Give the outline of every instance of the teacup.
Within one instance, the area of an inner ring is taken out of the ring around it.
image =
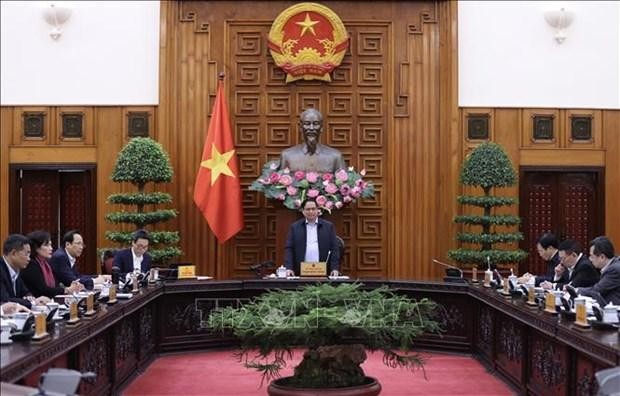
[[[2,324],[0,328],[1,333],[0,334],[0,343],[3,344],[7,344],[13,342],[10,338],[11,330],[11,326]]]

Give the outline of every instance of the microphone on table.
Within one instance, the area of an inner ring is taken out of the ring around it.
[[[263,269],[270,268],[275,266],[275,262],[271,260],[267,260],[260,263],[254,264],[249,266],[249,270],[256,272],[257,277],[261,278]]]
[[[463,271],[459,268],[452,265],[447,264],[435,259],[432,259],[433,262],[442,266],[447,267],[446,271],[446,275],[444,278],[444,282],[461,283],[468,283],[463,277]]]
[[[113,284],[117,286],[119,285],[120,275],[120,268],[116,266],[113,266],[112,269],[111,280]]]

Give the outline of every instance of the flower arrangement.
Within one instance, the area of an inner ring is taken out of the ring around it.
[[[279,170],[279,161],[269,161],[263,168],[262,175],[251,184],[250,190],[263,192],[266,197],[282,201],[287,208],[295,210],[299,208],[304,200],[309,199],[315,200],[318,207],[331,213],[331,209],[339,209],[359,198],[372,198],[374,194],[374,186],[369,182],[362,180],[366,173],[363,168],[358,174],[352,166],[345,169],[340,169],[333,173],[329,172],[324,173],[311,171],[291,171],[287,168]]]

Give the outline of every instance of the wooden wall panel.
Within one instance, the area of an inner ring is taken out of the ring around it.
[[[603,218],[598,220],[605,223],[605,232],[612,240],[616,246],[620,246],[620,222],[616,202],[620,202],[620,157],[616,154],[620,149],[620,110],[569,109],[493,108],[487,109],[471,108],[460,108],[461,131],[463,142],[463,155],[465,155],[479,143],[467,141],[467,114],[488,113],[490,124],[490,140],[502,144],[517,170],[520,166],[560,168],[564,167],[572,169],[601,167],[605,169],[605,208]],[[592,138],[588,141],[572,141],[571,136],[571,118],[575,115],[592,118]],[[534,116],[547,116],[553,118],[553,138],[538,140],[533,137]],[[501,190],[501,194],[519,196],[519,185]],[[500,209],[501,213],[519,214],[519,210],[516,206],[509,209]],[[534,250],[530,254],[537,254]]]
[[[347,244],[346,259],[350,275],[368,277],[435,278],[442,270],[429,265],[431,257],[439,257],[452,242],[431,237],[442,230],[451,229],[455,206],[453,199],[448,200],[448,210],[439,205],[446,192],[454,191],[454,183],[439,183],[440,173],[454,177],[454,166],[447,167],[436,159],[443,156],[453,163],[460,143],[441,145],[441,136],[458,137],[451,129],[456,128],[456,6],[447,2],[395,2],[392,8],[378,3],[364,3],[363,7],[348,1],[330,2],[329,6],[343,19],[351,36],[351,47],[342,64],[333,74],[333,83],[310,82],[284,83],[284,73],[274,65],[265,45],[271,22],[290,3],[277,1],[255,4],[234,2],[162,2],[161,62],[161,101],[158,110],[159,129],[158,139],[170,151],[177,176],[170,189],[182,210],[178,220],[186,260],[197,263],[201,272],[226,277],[252,276],[247,265],[274,257],[275,241],[275,205],[247,188],[258,175],[264,162],[278,157],[282,149],[300,142],[296,124],[299,112],[310,105],[318,107],[325,116],[323,141],[342,150],[347,162],[359,168],[365,167],[378,189],[377,198],[333,215]],[[226,90],[235,142],[239,152],[246,229],[226,245],[217,244],[192,200],[194,178],[199,163],[219,70],[226,73]],[[440,131],[440,105],[452,118]],[[447,99],[439,99],[442,91]]]
[[[458,182],[462,158],[482,140],[467,138],[467,114],[488,114],[490,138],[504,145],[516,168],[522,165],[605,166],[605,232],[620,246],[620,224],[615,207],[620,198],[620,111],[588,109],[594,120],[593,142],[572,145],[567,136],[570,114],[585,114],[583,109],[457,108],[456,2],[396,2],[389,8],[385,2],[329,2],[329,6],[339,14],[353,35],[352,48],[341,67],[335,70],[332,84],[305,82],[283,85],[283,73],[275,67],[262,42],[253,41],[259,48],[256,54],[240,55],[231,46],[245,32],[244,42],[251,44],[253,35],[263,37],[276,15],[291,3],[282,1],[262,2],[190,2],[162,2],[160,54],[160,106],[118,106],[69,108],[84,113],[86,136],[82,142],[58,140],[59,114],[67,108],[45,106],[0,108],[0,238],[8,234],[9,164],[27,162],[97,163],[97,245],[106,246],[104,231],[113,228],[103,220],[104,214],[115,209],[104,202],[112,192],[130,191],[132,187],[109,182],[118,150],[127,142],[127,119],[129,112],[148,112],[151,134],[169,151],[175,174],[172,184],[157,187],[171,193],[180,217],[159,228],[179,229],[184,256],[179,259],[198,264],[198,272],[222,278],[252,276],[239,264],[274,256],[275,211],[272,204],[244,189],[246,230],[234,241],[224,246],[217,244],[206,222],[193,203],[193,186],[203,148],[219,70],[226,73],[227,96],[236,144],[239,150],[244,187],[256,176],[265,160],[276,158],[282,149],[300,141],[295,124],[300,109],[314,104],[325,113],[325,141],[341,149],[349,162],[358,167],[367,167],[380,189],[377,200],[358,203],[354,209],[340,212],[343,235],[347,236],[347,255],[352,275],[413,279],[437,279],[444,271],[430,263],[431,258],[445,259],[448,250],[455,247],[456,226],[451,219],[462,210],[455,198],[464,191]],[[528,130],[533,112],[557,113],[557,135],[553,144],[531,141]],[[46,141],[22,139],[22,111],[45,111]],[[359,55],[360,33],[382,34],[385,50],[375,60]],[[376,115],[364,115],[365,104],[378,93],[383,101]],[[250,241],[249,236],[259,233],[266,236]],[[367,254],[368,262],[360,262],[358,256]],[[373,233],[370,240],[364,229]],[[509,190],[518,194],[518,186]]]

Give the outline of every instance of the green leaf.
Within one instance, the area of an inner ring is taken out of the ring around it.
[[[506,215],[493,215],[489,216],[477,215],[460,215],[454,217],[454,222],[472,225],[505,225],[509,226],[516,225],[520,224],[521,220],[518,216]]]
[[[517,175],[507,155],[502,147],[495,143],[487,142],[481,144],[473,150],[465,160],[462,167],[460,179],[464,185],[479,186],[486,190],[493,187],[506,187],[515,185],[517,181]]]
[[[161,182],[170,182],[172,178],[173,172],[168,155],[159,143],[149,138],[135,137],[120,151],[111,179],[116,182],[129,182],[138,185],[150,182],[160,183]]]
[[[156,204],[171,203],[172,201],[172,197],[169,193],[156,192],[151,193],[126,193],[112,194],[108,197],[107,202],[113,204],[136,205]]]

